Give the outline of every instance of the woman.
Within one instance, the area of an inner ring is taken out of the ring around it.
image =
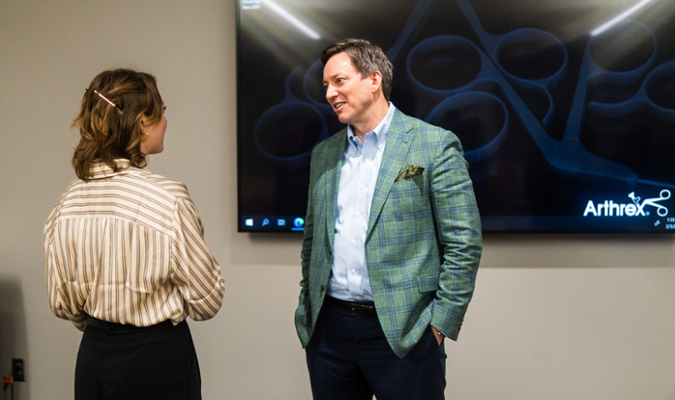
[[[70,320],[83,334],[78,354],[75,375],[75,399],[201,399],[201,383],[195,350],[186,321],[188,316],[197,321],[206,320],[215,316],[221,306],[224,288],[220,268],[203,239],[203,229],[198,212],[184,184],[164,178],[145,168],[147,155],[161,153],[167,123],[164,114],[164,105],[153,76],[127,69],[103,71],[95,77],[85,92],[80,113],[71,126],[79,128],[81,139],[74,153],[72,164],[78,178],[67,188],[50,215],[45,227],[45,243],[47,290],[51,309],[57,317]]]

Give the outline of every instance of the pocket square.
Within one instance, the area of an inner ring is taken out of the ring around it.
[[[396,178],[395,177],[395,182],[399,181],[399,180],[412,178],[419,175],[424,171],[424,167],[420,167],[415,164],[406,164],[403,168],[398,174]]]

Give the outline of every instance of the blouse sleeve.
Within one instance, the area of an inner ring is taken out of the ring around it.
[[[72,272],[68,270],[69,262],[68,254],[62,250],[63,248],[60,238],[55,232],[58,228],[56,221],[63,203],[65,195],[63,195],[50,214],[47,220],[44,231],[45,271],[47,295],[50,308],[53,314],[62,319],[70,320],[75,327],[81,331],[84,331],[86,324],[86,316],[83,311],[78,305],[77,291],[77,284],[72,277]]]
[[[197,208],[189,196],[177,200],[174,212],[174,226],[175,240],[172,261],[172,277],[182,296],[189,316],[196,321],[207,320],[213,318],[221,308],[224,291],[224,281],[221,275],[221,269],[207,245],[203,237],[204,232]]]

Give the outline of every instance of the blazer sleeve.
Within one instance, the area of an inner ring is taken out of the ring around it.
[[[307,206],[304,228],[304,238],[301,253],[301,273],[302,275],[300,283],[301,288],[298,301],[298,305],[295,311],[294,319],[298,335],[302,341],[308,341],[308,321],[311,315],[309,300],[309,279],[315,223],[314,218],[314,189],[317,179],[317,155],[318,151],[316,147],[312,153]]]
[[[312,244],[313,243],[314,223],[312,194],[311,193],[312,184],[310,182],[310,192],[305,219],[304,230],[304,236],[301,253],[301,263],[302,277],[300,283],[301,288],[300,299],[300,303],[301,305],[305,303],[304,298],[308,291],[309,268],[310,268]]]
[[[439,286],[434,303],[431,324],[452,340],[456,340],[467,308],[473,293],[477,271],[482,251],[481,222],[471,180],[468,171],[468,164],[464,159],[461,145],[455,134],[445,130],[441,135],[441,145],[435,158],[432,171],[430,193],[438,240],[442,250],[442,263],[439,281]]]

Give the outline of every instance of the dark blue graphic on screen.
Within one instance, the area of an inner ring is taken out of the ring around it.
[[[564,0],[553,2],[502,0],[431,0],[409,1],[242,0],[238,2],[238,137],[239,231],[278,231],[303,230],[311,150],[318,143],[343,128],[325,98],[319,54],[328,43],[350,37],[366,38],[382,46],[394,67],[392,101],[401,111],[455,132],[463,144],[483,221],[484,231],[503,232],[675,232],[675,84],[675,7],[667,0],[577,2]]]

